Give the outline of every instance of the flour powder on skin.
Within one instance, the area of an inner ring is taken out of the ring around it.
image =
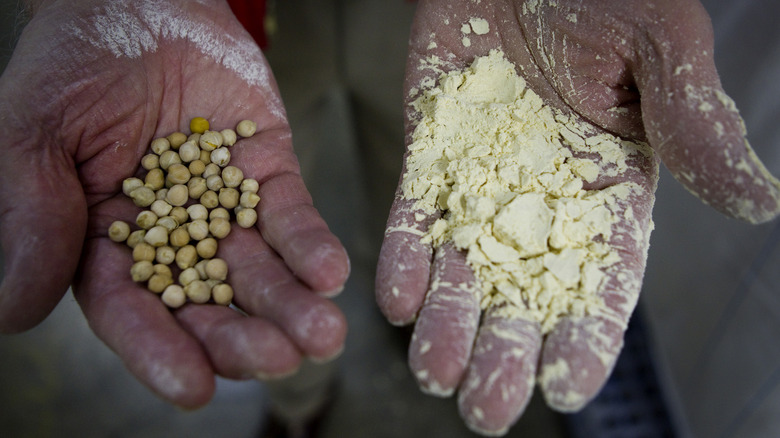
[[[63,30],[97,48],[107,50],[117,57],[140,58],[144,52],[155,52],[161,39],[181,39],[190,42],[200,52],[233,72],[249,85],[261,88],[268,97],[267,106],[275,116],[284,117],[282,102],[273,94],[269,80],[271,75],[263,59],[262,53],[257,45],[249,38],[238,38],[220,31],[209,21],[198,21],[191,18],[185,12],[166,1],[156,0],[116,0],[96,8],[89,18],[63,23]]]
[[[413,105],[421,118],[413,134],[402,183],[403,197],[416,200],[415,207],[428,214],[440,211],[444,213],[421,238],[437,246],[450,242],[467,253],[467,259],[481,285],[481,303],[483,310],[495,307],[539,322],[544,333],[550,332],[562,317],[610,314],[598,293],[606,278],[605,270],[620,260],[617,252],[607,244],[616,224],[628,215],[617,204],[641,189],[632,182],[619,183],[600,190],[585,190],[585,184],[601,176],[617,176],[628,169],[627,159],[634,154],[652,154],[645,145],[628,142],[607,134],[590,132],[586,126],[544,104],[539,96],[529,89],[501,51],[491,51],[489,55],[478,58],[465,70],[442,74],[437,86],[423,90]],[[577,158],[586,155],[595,159]]]

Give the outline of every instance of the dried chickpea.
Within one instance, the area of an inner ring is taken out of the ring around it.
[[[184,287],[184,291],[186,295],[192,302],[201,304],[207,302],[211,297],[211,292],[210,288],[205,281],[199,280],[195,280]]]
[[[145,261],[153,262],[156,256],[156,251],[154,247],[145,242],[141,242],[136,245],[133,249],[132,256],[134,262]]]
[[[196,133],[202,134],[209,129],[209,124],[208,120],[202,117],[195,117],[191,119],[189,127],[191,132]]]
[[[197,270],[193,266],[185,269],[179,274],[178,281],[180,285],[185,286],[196,280],[201,280],[200,276]]]
[[[144,240],[145,242],[156,248],[168,244],[168,230],[161,226],[154,226],[145,233]]]
[[[205,131],[201,136],[198,143],[201,149],[205,151],[213,151],[221,147],[223,143],[223,139],[221,134],[217,131]]]
[[[134,177],[130,177],[123,180],[122,186],[122,190],[125,195],[129,197],[131,192],[136,189],[142,187],[144,184],[142,180],[138,178]]]
[[[207,263],[205,267],[205,271],[208,277],[208,278],[216,280],[223,281],[227,278],[228,268],[227,263],[223,259],[217,258],[211,258]]]
[[[159,217],[163,217],[168,215],[173,207],[165,201],[158,199],[153,202],[150,207],[150,210]]]
[[[196,248],[192,245],[185,245],[177,250],[175,258],[176,265],[181,269],[186,269],[195,265],[197,261],[198,255]]]
[[[171,263],[175,260],[175,256],[176,252],[171,246],[161,246],[156,249],[156,254],[155,259],[159,264],[167,265]]]
[[[199,160],[201,150],[197,143],[193,141],[189,140],[182,144],[179,149],[178,152],[182,162],[189,163],[196,160]]]
[[[210,290],[213,290],[214,286],[224,283],[222,282],[224,281],[208,278],[205,280],[204,280],[207,284],[209,286]]]
[[[169,242],[171,246],[178,248],[182,247],[188,244],[191,240],[188,232],[186,227],[178,227],[171,232],[169,238]]]
[[[232,209],[238,206],[240,197],[239,193],[236,189],[232,188],[224,188],[220,189],[218,197],[219,203],[221,206],[227,209]]]
[[[198,145],[199,141],[201,134],[199,133],[193,132],[187,137],[187,141],[191,141]]]
[[[172,278],[173,276],[172,272],[169,266],[165,264],[158,263],[153,265],[154,274],[158,274],[170,277]]]
[[[186,185],[182,184],[176,184],[169,189],[166,198],[167,202],[174,206],[182,206],[186,204],[189,199],[189,191]]]
[[[165,201],[165,200],[167,196],[168,189],[167,188],[163,188],[156,191],[155,192],[155,199]]]
[[[172,217],[176,220],[178,224],[185,224],[189,219],[187,211],[183,206],[175,206],[168,215]]]
[[[250,120],[241,120],[236,127],[236,133],[240,136],[245,138],[250,137],[255,134],[257,128],[257,124]]]
[[[211,157],[210,159],[211,151],[207,151],[201,150],[199,160],[203,162],[207,165],[211,163]]]
[[[201,174],[202,177],[207,179],[209,177],[213,175],[220,175],[222,170],[218,165],[214,163],[208,162],[206,166],[202,175]]]
[[[141,165],[145,170],[149,170],[154,169],[159,167],[159,155],[153,154],[148,154],[143,157],[142,156]]]
[[[144,242],[144,237],[147,230],[136,230],[131,233],[128,237],[126,242],[127,246],[134,249],[137,245]]]
[[[218,207],[213,209],[208,213],[208,218],[209,220],[213,220],[219,218],[230,220],[230,214],[228,210],[222,207]]]
[[[150,206],[155,199],[155,194],[153,190],[147,187],[138,187],[131,192],[130,196],[136,206],[141,207],[146,207]]]
[[[202,259],[196,263],[194,267],[198,273],[200,277],[201,280],[206,280],[209,278],[208,277],[205,271],[205,267],[208,262],[208,259]]]
[[[217,191],[224,187],[224,181],[220,175],[210,175],[206,180],[206,185],[208,190]]]
[[[209,224],[209,231],[214,237],[218,239],[222,239],[226,237],[230,233],[231,229],[230,221],[226,219],[222,218],[217,218],[210,221]]]
[[[237,136],[236,132],[232,129],[227,128],[219,132],[222,136],[223,140],[223,146],[231,146],[235,144],[237,140]]]
[[[182,286],[175,284],[171,284],[164,290],[161,296],[161,300],[170,308],[178,308],[185,304],[186,300],[186,295]]]
[[[208,235],[209,231],[209,226],[206,220],[201,219],[197,219],[189,222],[187,229],[191,239],[198,241],[205,239]]]
[[[146,175],[144,179],[144,186],[150,189],[155,191],[160,189],[164,187],[165,183],[165,176],[163,170],[159,168],[156,168],[149,171]]]
[[[254,208],[244,208],[237,212],[236,217],[236,221],[239,226],[243,228],[250,228],[256,224],[258,218],[257,213]]]
[[[201,176],[205,170],[206,164],[198,158],[189,163],[188,168],[192,176]]]
[[[130,227],[126,222],[122,221],[113,221],[108,230],[108,234],[110,239],[115,242],[122,242],[126,241],[130,234]]]
[[[163,216],[157,220],[156,225],[163,226],[170,234],[179,227],[179,223],[174,217],[170,216]]]
[[[170,148],[177,149],[187,140],[187,135],[181,132],[175,132],[166,137],[169,143]]]
[[[172,150],[170,150],[163,152],[160,157],[160,166],[163,170],[167,170],[172,164],[181,164],[181,159],[176,151]]]
[[[207,208],[201,204],[193,204],[187,207],[187,212],[191,220],[207,220],[209,217],[209,213]]]
[[[139,213],[136,218],[136,224],[143,229],[148,230],[155,226],[158,219],[158,217],[153,211],[149,210],[144,210]]]
[[[139,261],[133,264],[130,270],[132,280],[136,282],[140,282],[147,281],[154,273],[153,268],[153,264],[149,261],[145,260],[143,261]]]
[[[209,209],[215,208],[220,205],[218,196],[216,192],[208,190],[203,193],[199,199],[200,203],[205,207]]]
[[[229,284],[223,283],[212,286],[211,293],[212,297],[215,303],[221,305],[229,305],[232,301],[234,294],[232,287]]]
[[[185,184],[191,177],[188,167],[182,164],[178,163],[173,163],[168,169],[167,173],[166,180],[173,184]]]
[[[171,276],[166,275],[162,274],[153,274],[148,280],[147,289],[155,293],[162,293],[169,285],[173,284],[173,280]]]
[[[256,207],[260,200],[260,197],[256,193],[250,192],[242,192],[240,196],[239,203],[240,206],[246,208],[252,208]]]
[[[210,158],[211,162],[216,164],[221,167],[225,166],[229,163],[231,156],[230,151],[226,148],[219,148],[211,151]]]
[[[237,167],[230,165],[223,168],[221,174],[225,187],[234,188],[239,187],[242,182],[244,178],[243,172]]]
[[[246,178],[241,181],[240,188],[240,192],[248,192],[257,193],[259,190],[259,184],[257,180],[249,178]]]
[[[152,141],[150,145],[153,152],[159,156],[160,155],[171,148],[171,143],[168,138],[162,137],[164,138],[157,138]]]
[[[205,259],[209,259],[213,258],[216,254],[218,248],[218,244],[215,238],[209,237],[200,241],[196,245],[196,249],[197,253],[200,257]]]

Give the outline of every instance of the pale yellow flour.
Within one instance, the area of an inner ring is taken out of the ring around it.
[[[489,55],[476,59],[468,69],[442,74],[437,85],[425,88],[413,105],[422,117],[414,132],[402,185],[404,198],[417,200],[416,207],[429,215],[441,209],[444,213],[422,238],[436,246],[451,242],[458,248],[467,252],[467,259],[481,285],[481,301],[483,309],[494,306],[538,321],[546,334],[565,315],[582,316],[603,311],[604,306],[599,294],[606,277],[604,270],[618,261],[618,254],[606,244],[612,234],[614,225],[628,214],[617,207],[617,201],[626,199],[637,187],[631,183],[622,183],[599,190],[584,190],[583,183],[595,181],[599,176],[616,176],[627,170],[627,159],[633,154],[651,154],[646,146],[628,142],[607,134],[589,133],[587,127],[545,105],[517,74],[513,66],[500,51],[492,51]],[[485,31],[478,21],[463,25],[476,33]],[[597,160],[574,157],[586,153],[596,156]]]

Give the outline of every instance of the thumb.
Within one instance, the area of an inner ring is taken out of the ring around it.
[[[33,144],[29,147],[16,143],[7,143],[5,157],[0,163],[0,190],[4,194],[0,199],[0,248],[2,252],[2,282],[0,286],[0,333],[20,332],[35,326],[45,318],[57,304],[69,286],[77,266],[86,227],[86,203],[70,157],[60,149]],[[15,138],[6,131],[2,138]]]
[[[668,19],[656,22],[660,28],[647,32],[651,39],[638,56],[635,78],[640,93],[644,126],[648,141],[675,178],[703,201],[725,214],[754,223],[761,223],[772,219],[780,213],[780,182],[771,175],[756,155],[747,141],[744,123],[733,102],[722,89],[713,59],[713,35],[709,17],[698,2],[686,2],[686,6],[664,16]]]

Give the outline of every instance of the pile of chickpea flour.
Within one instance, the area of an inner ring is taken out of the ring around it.
[[[229,305],[233,297],[233,288],[227,283],[228,267],[224,260],[216,257],[219,239],[225,238],[230,232],[233,221],[243,228],[250,228],[256,223],[259,185],[256,180],[245,178],[241,169],[230,165],[230,147],[241,137],[252,137],[256,130],[256,123],[249,120],[240,121],[235,130],[212,131],[206,118],[196,117],[190,123],[191,134],[178,132],[152,140],[149,153],[141,159],[142,176],[128,178],[123,181],[123,193],[132,199],[136,206],[146,208],[136,216],[137,230],[133,231],[127,222],[113,221],[107,233],[114,242],[124,242],[131,248],[134,262],[129,273],[134,281],[144,283],[149,290],[160,295],[163,302],[171,308],[177,308],[187,302],[204,303],[211,301],[218,304]]]
[[[498,307],[538,322],[543,333],[548,333],[563,316],[584,316],[603,311],[605,306],[599,292],[607,278],[606,270],[620,260],[618,253],[607,244],[618,220],[625,219],[617,205],[641,188],[628,181],[597,190],[585,190],[583,185],[603,176],[615,176],[625,172],[627,159],[634,154],[651,154],[646,145],[632,143],[604,133],[594,133],[571,117],[544,105],[540,97],[528,88],[501,51],[491,51],[489,55],[478,58],[465,70],[442,74],[437,85],[422,91],[413,105],[420,117],[410,144],[402,186],[404,198],[416,200],[415,207],[429,215],[442,210],[442,217],[432,224],[422,238],[437,247],[449,242],[467,253],[467,259],[481,285],[481,308]]]

